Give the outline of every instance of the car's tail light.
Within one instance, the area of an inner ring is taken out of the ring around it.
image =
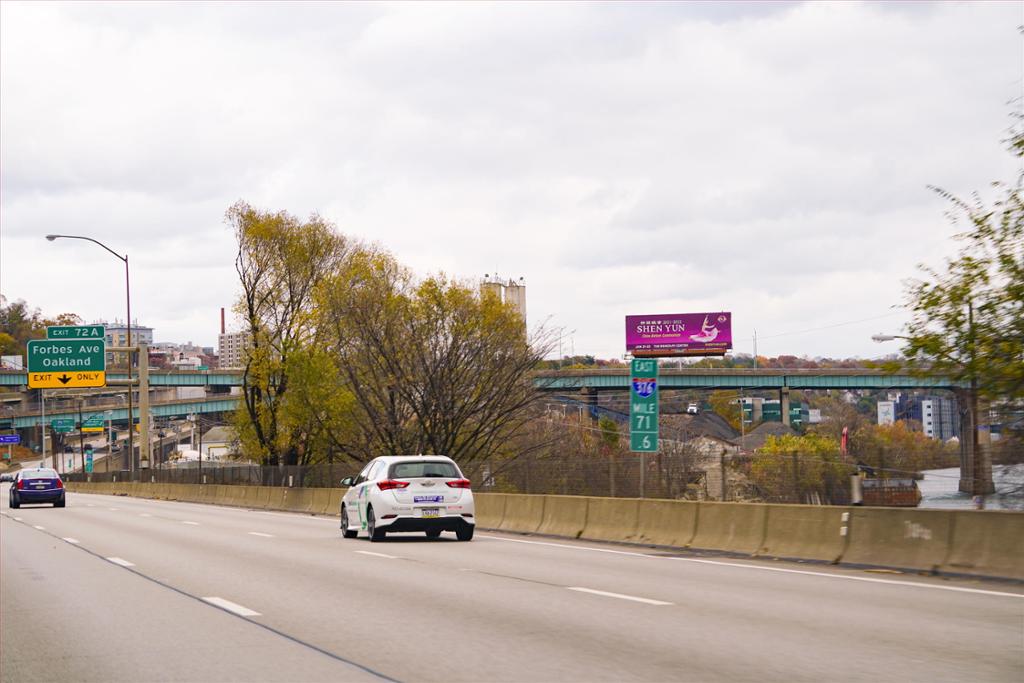
[[[393,480],[383,480],[377,483],[378,488],[382,491],[397,489],[403,489],[409,486],[409,482]]]
[[[57,489],[61,489],[63,488],[63,484],[61,480],[57,478],[56,483],[56,487]]]
[[[25,480],[23,479],[19,479],[17,483],[17,489],[22,490],[24,489]]]
[[[449,487],[454,488],[471,489],[471,484],[470,480],[466,479],[459,479],[455,480],[446,482]]]

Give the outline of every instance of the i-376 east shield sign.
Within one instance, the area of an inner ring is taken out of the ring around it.
[[[657,452],[658,444],[658,373],[657,359],[633,359],[631,363],[630,392],[630,450],[634,452]]]

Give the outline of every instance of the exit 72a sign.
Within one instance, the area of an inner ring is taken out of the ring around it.
[[[76,339],[30,340],[27,344],[28,368],[28,384],[30,388],[53,388],[98,387],[105,386],[105,345],[102,339],[80,340]]]
[[[657,361],[653,359],[633,359],[631,363],[630,390],[630,450],[634,452],[658,452],[658,370]]]
[[[105,327],[102,325],[90,325],[86,326],[47,326],[47,339],[102,340],[105,338]]]

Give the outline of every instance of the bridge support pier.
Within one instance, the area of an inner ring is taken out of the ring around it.
[[[977,397],[969,390],[955,392],[959,404],[960,426],[960,468],[959,491],[975,495],[985,495],[994,493],[995,489],[993,480],[989,434],[987,430],[983,433],[979,430],[980,422],[978,418],[980,411],[977,404]]]
[[[782,424],[789,426],[791,425],[790,416],[790,390],[788,386],[784,386],[780,388],[780,407]]]
[[[596,388],[590,387],[585,387],[580,390],[580,400],[588,406],[588,411],[591,422],[596,425],[598,420],[596,408],[598,405],[598,393]]]

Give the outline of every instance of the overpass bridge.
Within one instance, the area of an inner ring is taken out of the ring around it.
[[[875,368],[829,369],[718,369],[698,368],[664,369],[659,371],[661,387],[667,389],[780,389],[784,388],[803,389],[966,389],[968,384],[940,376],[918,377],[905,373],[892,373]],[[629,386],[629,368],[540,371],[533,375],[534,386],[543,391],[559,391],[588,389],[605,390],[626,390]],[[195,371],[168,371],[151,369],[149,373],[150,387],[236,387],[242,384],[242,372],[229,370]],[[0,386],[18,390],[27,387],[27,373],[20,371],[0,371]],[[127,379],[126,372],[107,372],[108,379]]]

